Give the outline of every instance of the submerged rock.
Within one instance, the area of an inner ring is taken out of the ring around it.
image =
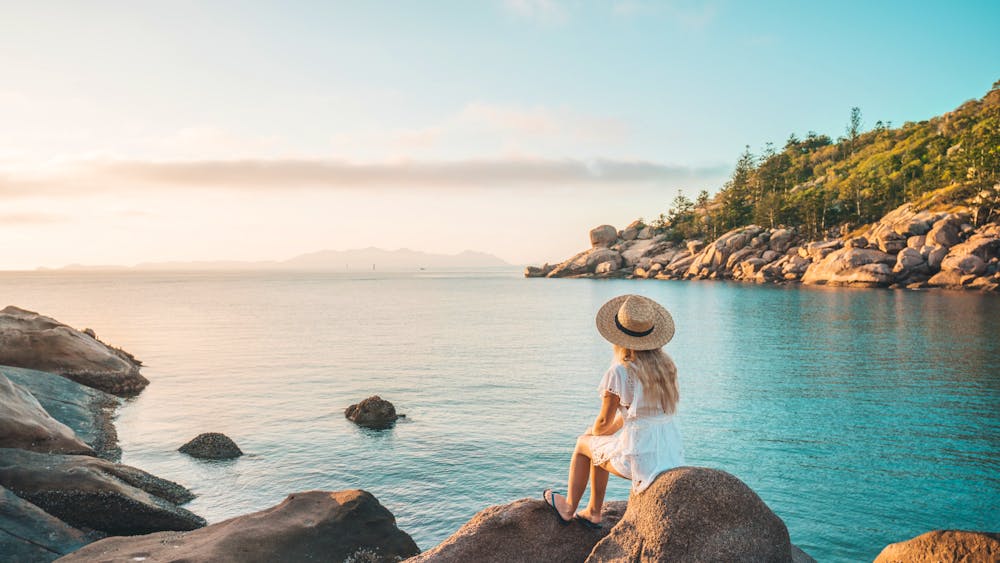
[[[76,550],[90,542],[93,538],[55,518],[41,509],[0,486],[0,555],[4,560],[21,563],[48,562]]]
[[[178,451],[197,458],[206,459],[232,459],[243,455],[243,453],[233,440],[221,433],[210,432],[201,434],[179,448]]]
[[[92,336],[37,313],[11,306],[0,311],[0,364],[55,373],[82,384],[119,396],[135,395],[148,385],[148,380],[139,374],[140,363],[129,354],[119,349],[109,347]]]
[[[120,400],[112,395],[80,384],[59,375],[27,369],[0,366],[0,373],[14,383],[27,390],[33,395],[49,415],[74,431],[77,437],[91,447],[101,457],[116,461],[120,456],[121,452],[117,444],[117,433],[112,421],[114,411]]]
[[[74,527],[92,529],[115,535],[141,534],[164,530],[191,530],[205,525],[205,519],[175,505],[191,500],[193,496],[187,489],[173,482],[159,478],[135,468],[88,456],[43,454],[18,449],[0,448],[0,484],[19,496]]]
[[[356,404],[351,405],[345,409],[345,417],[359,425],[372,428],[386,428],[392,426],[399,417],[393,404],[376,395],[368,398]]]
[[[49,415],[34,396],[26,390],[10,381],[7,377],[0,373],[0,448],[17,448],[46,453],[79,454],[94,455],[94,450],[78,438],[70,428]]]
[[[696,467],[681,467],[663,473],[642,493],[632,495],[622,520],[596,545],[588,558],[587,562],[610,561],[792,561],[792,547],[786,525],[750,488],[737,478],[723,471]]]
[[[369,493],[360,489],[336,492],[313,491],[291,494],[281,504],[265,510],[237,517],[190,532],[164,532],[134,537],[112,537],[91,544],[61,559],[67,563],[96,561],[121,562],[141,560],[234,563],[248,563],[282,561],[315,561],[394,562],[419,553],[419,549],[410,536],[396,527],[394,516]]]
[[[536,499],[522,499],[509,504],[490,507],[480,512],[450,537],[434,548],[408,560],[407,563],[461,563],[474,561],[484,563],[528,562],[567,563],[583,561],[596,543],[606,536],[625,510],[625,502],[607,502],[603,508],[602,529],[590,529],[575,521],[566,526],[560,524],[551,509],[544,501]]]
[[[1000,560],[1000,533],[979,532],[954,530],[937,530],[922,534],[904,542],[894,543],[886,546],[876,558],[873,563],[992,563]]]

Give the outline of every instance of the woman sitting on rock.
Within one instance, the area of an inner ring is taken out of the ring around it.
[[[674,363],[662,348],[674,335],[674,324],[669,312],[653,300],[637,295],[623,295],[608,301],[598,312],[596,322],[600,334],[614,345],[614,361],[597,387],[603,403],[592,427],[579,437],[570,464],[567,496],[545,489],[543,497],[564,525],[575,519],[587,527],[599,528],[603,501],[610,473],[632,481],[632,492],[638,493],[644,490],[659,473],[684,464],[681,437],[673,418],[679,394]],[[589,503],[582,511],[576,512],[587,485],[588,473],[591,487]]]

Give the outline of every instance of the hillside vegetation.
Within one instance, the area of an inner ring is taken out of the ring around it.
[[[865,132],[860,109],[853,108],[843,136],[834,141],[828,136],[810,132],[803,140],[792,134],[779,151],[769,142],[760,155],[753,154],[748,146],[740,157],[732,177],[713,199],[704,191],[693,201],[679,192],[669,211],[650,223],[653,228],[676,241],[703,237],[713,239],[734,228],[752,224],[773,228],[787,225],[814,239],[845,235],[854,229],[875,221],[906,201],[918,209],[942,210],[960,206],[970,209],[974,223],[981,224],[1000,218],[1000,81],[981,99],[968,101],[953,111],[925,121],[904,123],[900,128],[880,121]]]

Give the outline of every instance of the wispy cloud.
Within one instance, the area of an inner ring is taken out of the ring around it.
[[[680,181],[716,179],[727,172],[725,166],[696,168],[636,160],[512,158],[444,161],[406,161],[375,163],[357,163],[325,159],[270,159],[159,161],[122,160],[99,160],[79,162],[43,177],[37,175],[22,182],[15,177],[0,178],[0,198],[34,195],[86,195],[96,193],[132,192],[150,187],[253,190],[321,189],[330,190],[375,187],[393,189],[422,188],[533,188],[577,186],[674,185]]]
[[[53,223],[65,221],[69,218],[59,214],[28,212],[0,212],[0,228],[7,226],[18,226]]]

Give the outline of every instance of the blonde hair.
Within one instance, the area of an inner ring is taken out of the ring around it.
[[[675,364],[662,348],[651,350],[634,350],[614,345],[614,352],[616,360],[627,368],[641,383],[646,402],[653,404],[659,404],[665,414],[674,414],[679,397]]]

